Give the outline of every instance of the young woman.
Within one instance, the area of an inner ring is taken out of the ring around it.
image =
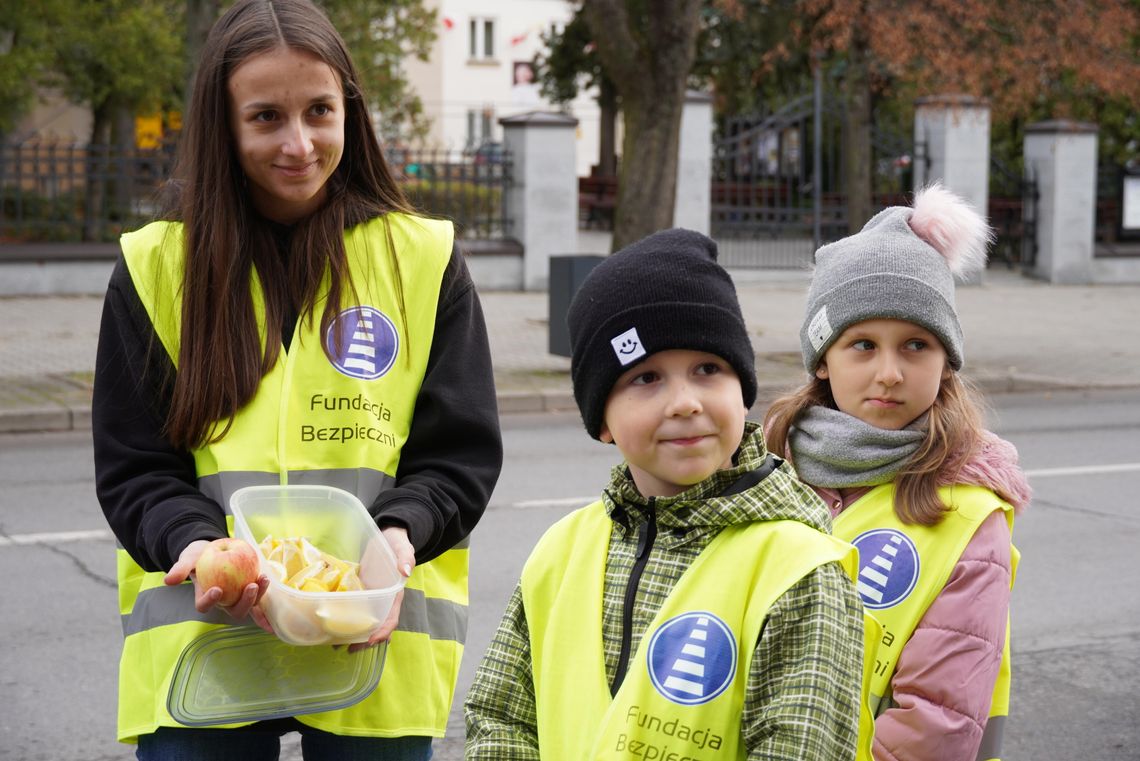
[[[98,496],[119,544],[120,602],[125,631],[119,695],[119,739],[138,743],[138,758],[277,759],[280,734],[298,729],[306,758],[427,759],[432,737],[443,735],[457,675],[466,623],[467,536],[485,508],[499,472],[502,454],[488,345],[481,309],[450,224],[413,215],[381,153],[352,61],[334,27],[309,0],[238,0],[216,24],[205,43],[183,134],[167,218],[122,237],[122,255],[109,284],[98,351],[92,419]],[[266,583],[250,584],[239,603],[219,611],[219,588],[199,589],[192,572],[205,544],[229,533],[228,499],[241,486],[285,482],[333,485],[357,494],[375,518],[409,578],[401,601],[367,644],[390,640],[381,686],[352,708],[227,729],[181,729],[166,711],[166,692],[178,657],[191,641],[220,624],[245,623]]]
[[[1028,504],[1030,492],[1013,447],[984,429],[982,410],[958,372],[963,364],[962,332],[954,306],[954,275],[984,264],[988,228],[980,216],[948,191],[936,185],[917,195],[914,206],[885,209],[858,233],[819,249],[801,336],[804,363],[813,380],[797,392],[772,404],[764,427],[772,451],[789,453],[798,473],[832,508],[835,535],[855,544],[860,554],[859,588],[864,604],[885,628],[870,679],[870,699],[877,712],[873,751],[876,759],[959,761],[998,758],[1009,695],[1008,607],[1018,554],[1011,544],[1013,513]]]

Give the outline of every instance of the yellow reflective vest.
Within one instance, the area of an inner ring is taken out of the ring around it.
[[[346,489],[368,506],[394,479],[431,349],[440,284],[454,244],[452,223],[390,213],[345,231],[345,244],[355,292],[346,288],[343,307],[327,335],[319,335],[323,299],[315,303],[316,320],[299,320],[288,350],[262,379],[254,398],[237,413],[225,437],[193,451],[200,490],[229,512],[229,496],[241,486],[265,484],[322,484]],[[337,734],[360,736],[444,735],[466,633],[468,554],[465,544],[415,568],[405,588],[399,629],[392,635],[379,688],[366,699],[344,710],[298,716],[300,722]],[[192,585],[165,587],[162,573],[145,573],[120,547],[118,551],[119,599],[125,637],[120,668],[118,736],[128,742],[161,726],[179,726],[166,711],[166,699],[178,655],[196,638],[228,621],[220,614],[203,616],[194,610]],[[123,236],[121,245],[131,278],[163,347],[177,366],[179,355],[184,249],[181,224],[158,222]],[[256,273],[249,282],[263,345],[265,340],[264,298]],[[400,256],[398,275],[393,266],[386,227]],[[403,311],[397,294],[396,281],[402,283]]]
[[[894,484],[884,484],[871,490],[834,518],[834,535],[855,545],[859,552],[859,574],[857,585],[865,606],[884,628],[869,679],[869,702],[876,716],[891,707],[890,686],[899,656],[926,611],[945,586],[960,556],[982,522],[995,510],[1003,510],[1012,534],[1014,509],[987,488],[961,485],[939,489],[940,498],[950,507],[938,524],[929,526],[902,523],[893,509]],[[994,688],[990,712],[977,759],[999,759],[1004,722],[1008,713],[1011,676],[1008,617],[1000,672]],[[1011,545],[1011,588],[1020,553]]]
[[[611,698],[605,672],[602,636],[602,596],[611,522],[600,501],[575,512],[555,524],[539,542],[523,570],[521,584],[531,646],[539,747],[544,761],[581,761],[585,759],[743,759],[748,755],[741,741],[740,720],[751,659],[769,608],[789,588],[817,566],[838,561],[853,577],[857,560],[852,547],[799,522],[788,520],[740,524],[723,529],[683,574],[643,636],[618,693]]]

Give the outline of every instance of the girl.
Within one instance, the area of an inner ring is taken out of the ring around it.
[[[877,715],[873,751],[876,759],[963,761],[998,757],[1009,692],[1008,605],[1018,555],[1011,543],[1013,514],[1028,505],[1030,492],[1013,446],[984,430],[982,409],[969,385],[957,374],[963,363],[962,333],[954,306],[954,274],[967,274],[983,265],[989,230],[983,219],[958,197],[935,185],[917,194],[913,208],[893,207],[878,213],[860,232],[819,249],[801,334],[802,354],[812,382],[771,405],[765,423],[770,449],[788,453],[800,477],[828,502],[834,518],[834,534],[857,545],[860,555],[859,589],[865,605],[885,627],[870,680],[870,700]]]
[[[450,224],[413,215],[382,155],[353,63],[329,20],[309,0],[239,0],[216,22],[205,43],[181,140],[175,192],[166,219],[122,237],[122,255],[109,285],[99,343],[92,419],[98,498],[120,544],[118,568],[125,636],[120,673],[118,739],[138,743],[138,758],[276,759],[282,732],[299,730],[306,759],[427,759],[433,736],[443,736],[456,680],[466,622],[467,536],[485,508],[500,469],[502,454],[487,337],[480,307]],[[345,487],[368,505],[408,577],[406,593],[367,644],[392,639],[380,689],[349,708],[231,729],[181,729],[166,711],[166,687],[183,648],[204,632],[246,618],[266,586],[264,577],[224,613],[218,609],[219,588],[201,589],[191,571],[207,542],[228,534],[228,498],[238,486],[287,482]]]

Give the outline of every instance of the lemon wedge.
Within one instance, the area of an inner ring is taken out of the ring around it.
[[[365,589],[355,568],[351,568],[343,573],[336,588],[336,591],[359,591]]]
[[[338,637],[358,637],[365,638],[381,623],[377,618],[366,611],[340,606],[334,608],[326,606],[317,609],[316,614],[321,621],[323,627],[328,633]]]
[[[327,636],[321,623],[313,618],[311,613],[307,614],[287,601],[282,601],[267,612],[279,637],[290,643],[301,645],[319,644],[327,641]]]
[[[273,560],[268,560],[267,563],[269,574],[274,580],[283,583],[287,577],[286,567],[280,562]]]
[[[297,589],[301,589],[305,583],[311,579],[316,579],[326,570],[327,566],[323,561],[318,561],[314,563],[306,566],[287,580],[286,585]]]
[[[364,588],[359,578],[359,563],[343,560],[321,550],[306,537],[276,538],[268,534],[259,545],[276,580],[290,587],[307,592],[327,592],[359,590]]]

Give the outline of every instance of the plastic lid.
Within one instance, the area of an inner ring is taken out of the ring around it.
[[[346,647],[292,646],[255,626],[227,626],[207,633],[194,640],[183,652],[176,667],[167,700],[168,711],[175,720],[186,726],[205,726],[256,721],[345,708],[365,698],[375,689],[382,674],[386,643],[351,654]]]

